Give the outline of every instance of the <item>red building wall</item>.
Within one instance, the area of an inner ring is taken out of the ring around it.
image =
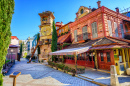
[[[88,33],[90,33],[90,37],[92,40],[95,39],[100,38],[106,36],[110,36],[108,26],[107,20],[110,20],[111,21],[112,29],[112,33],[115,38],[115,35],[114,22],[116,22],[118,27],[118,32],[119,38],[122,38],[122,36],[120,24],[123,24],[124,31],[125,33],[125,28],[123,22],[123,20],[127,20],[130,21],[130,18],[119,13],[111,10],[103,6],[94,11],[88,14],[81,18],[70,24],[70,29],[72,36],[71,34],[71,38],[73,42],[74,43],[75,43],[74,38],[74,30],[77,30],[77,35],[80,34],[82,34],[82,29],[86,24],[87,26]],[[97,24],[97,30],[98,36],[97,38],[93,38],[92,35],[92,28],[91,24],[94,22],[98,23]]]

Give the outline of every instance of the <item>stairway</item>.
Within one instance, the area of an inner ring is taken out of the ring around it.
[[[33,52],[32,53],[31,58],[30,56],[29,62],[26,63],[30,63],[32,58],[33,57],[38,46],[40,41],[40,37],[38,41],[38,42]]]

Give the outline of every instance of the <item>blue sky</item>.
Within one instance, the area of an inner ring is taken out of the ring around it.
[[[80,6],[84,6],[89,7],[90,5],[92,9],[93,7],[97,8],[97,3],[95,3],[99,0],[15,0],[15,8],[12,20],[11,27],[12,36],[17,36],[20,40],[24,40],[28,38],[29,36],[31,37],[35,35],[35,34],[39,32],[39,27],[38,27],[40,24],[40,15],[39,17],[38,13],[42,13],[44,11],[50,11],[54,12],[55,20],[55,22],[61,22],[61,21],[65,24],[71,21],[74,21],[76,16],[75,14],[78,10]],[[120,10],[124,10],[122,9],[130,7],[130,0],[100,0],[101,2],[101,6],[104,6],[109,8],[110,9],[115,11],[115,7],[119,7]]]

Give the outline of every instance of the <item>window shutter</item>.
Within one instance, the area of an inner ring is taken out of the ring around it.
[[[124,33],[123,24],[120,24],[122,36],[123,39],[124,37]]]
[[[76,43],[77,41],[77,30],[74,30],[74,37]]]
[[[87,26],[84,26],[82,29],[83,36],[83,40],[86,40],[88,38],[87,31]]]
[[[118,23],[114,22],[114,26],[116,35],[117,38],[118,36],[118,31],[117,24]]]
[[[96,38],[98,36],[97,33],[97,23],[95,22],[93,23],[92,24],[92,34],[93,38]]]
[[[112,31],[111,22],[112,21],[108,20],[108,23],[109,35],[112,36]]]

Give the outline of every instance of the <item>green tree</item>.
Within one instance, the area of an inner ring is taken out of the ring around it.
[[[38,50],[37,49],[38,57],[40,53],[40,49],[39,44],[37,48]],[[38,32],[37,37],[37,43],[38,43],[40,38],[40,34]]]
[[[21,42],[20,47],[20,54],[22,55],[23,44]]]
[[[57,34],[55,24],[54,20],[53,22],[53,26],[52,24],[53,31],[52,36],[52,41],[51,50],[52,52],[57,51]],[[52,57],[52,61],[55,61],[55,57],[57,56],[53,55]]]
[[[4,85],[3,84],[3,81],[2,76],[3,78],[2,72],[3,64],[5,63],[5,59],[7,58],[5,58],[7,54],[7,50],[9,46],[11,38],[11,35],[10,26],[12,18],[12,14],[14,13],[14,4],[15,6],[14,0],[0,0],[0,86]]]
[[[51,51],[53,52],[57,50],[57,34],[55,24],[54,20],[53,22],[53,26],[51,27],[53,27],[52,40]]]

